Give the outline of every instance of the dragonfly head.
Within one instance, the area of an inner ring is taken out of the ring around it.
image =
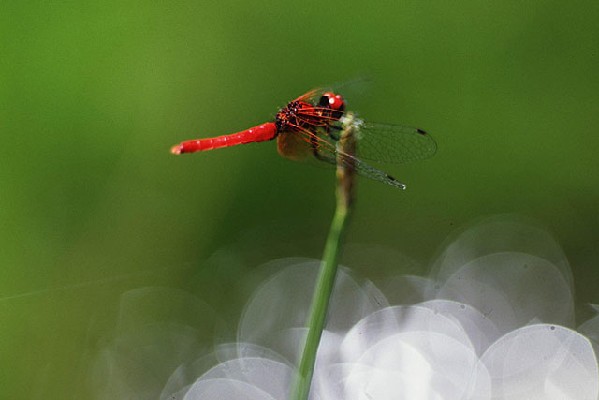
[[[328,108],[333,111],[333,117],[337,119],[341,118],[345,107],[344,99],[341,95],[335,94],[331,92],[325,92],[321,97],[319,101],[319,106]]]

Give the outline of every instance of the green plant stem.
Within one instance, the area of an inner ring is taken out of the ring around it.
[[[325,246],[322,263],[317,280],[308,321],[308,333],[299,366],[298,372],[292,394],[294,400],[307,400],[309,395],[316,356],[322,333],[325,325],[329,304],[335,281],[343,234],[348,222],[348,218],[353,198],[353,166],[340,158],[337,169],[337,205]],[[346,124],[338,147],[346,154],[353,154],[355,148],[353,119],[350,118]]]
[[[325,247],[322,264],[318,278],[313,298],[312,305],[308,323],[309,329],[299,367],[294,396],[295,400],[306,400],[309,393],[316,355],[318,347],[324,326],[328,309],[330,295],[333,289],[337,270],[341,238],[342,234],[347,223],[348,210],[346,207],[338,208],[335,213]]]

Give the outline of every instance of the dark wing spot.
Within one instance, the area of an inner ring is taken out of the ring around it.
[[[425,135],[427,134],[427,132],[421,129],[417,128],[417,132],[420,134]]]

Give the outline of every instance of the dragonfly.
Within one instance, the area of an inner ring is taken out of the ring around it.
[[[239,132],[215,137],[190,140],[179,143],[171,148],[171,153],[176,155],[210,150],[251,143],[276,140],[279,154],[286,158],[297,161],[314,160],[335,165],[343,164],[353,169],[358,175],[402,189],[406,188],[405,184],[383,171],[370,165],[365,160],[383,163],[401,163],[425,159],[434,155],[437,147],[433,138],[425,130],[406,126],[368,122],[358,118],[352,118],[350,123],[353,124],[357,154],[348,154],[337,145],[345,125],[349,121],[343,96],[327,89],[314,89],[291,101],[277,112],[274,122],[267,122]]]

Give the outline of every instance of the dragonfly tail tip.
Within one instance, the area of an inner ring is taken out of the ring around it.
[[[175,155],[180,155],[182,152],[182,146],[179,144],[171,147],[170,152]]]

